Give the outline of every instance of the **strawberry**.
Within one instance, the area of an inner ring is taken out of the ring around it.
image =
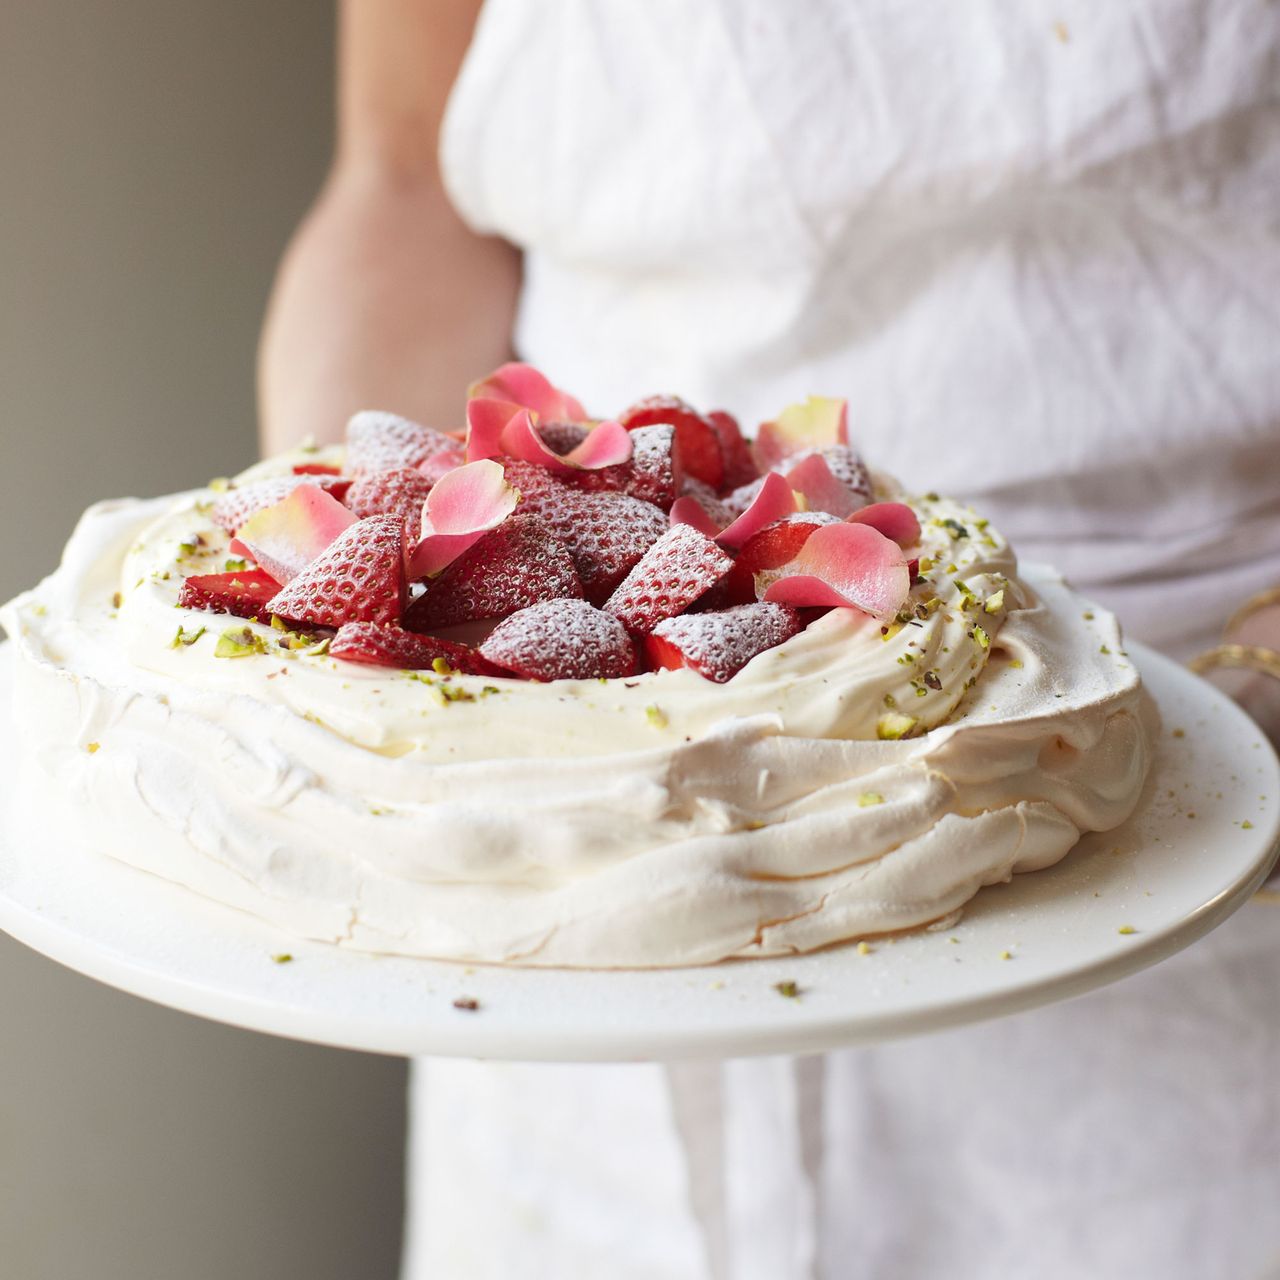
[[[718,684],[727,681],[758,654],[778,645],[800,631],[802,624],[798,612],[789,606],[769,603],[748,603],[724,610],[669,618],[659,623],[645,640],[646,654],[652,667],[659,668],[687,667]]]
[[[717,497],[716,492],[703,482],[687,476],[682,481],[680,496],[693,498],[703,509],[716,525],[722,528],[727,527],[745,508],[734,510],[724,501]]]
[[[181,607],[230,614],[243,618],[266,617],[268,613],[267,604],[279,590],[279,584],[263,570],[257,568],[238,572],[206,575],[193,575],[183,582],[178,602]]]
[[[563,490],[567,487],[548,470],[537,464],[500,455],[496,460],[502,465],[506,481],[520,492],[523,500],[529,500],[551,491]]]
[[[295,464],[291,469],[294,475],[327,476],[338,477],[342,475],[340,468],[328,464],[312,463],[305,464]]]
[[[562,455],[569,453],[585,439],[590,430],[588,426],[578,423],[550,421],[539,423],[535,429],[546,445],[556,453]]]
[[[724,597],[729,603],[740,604],[756,601],[763,592],[757,588],[757,575],[766,575],[792,561],[816,528],[829,523],[839,523],[836,518],[820,512],[805,512],[790,516],[758,532],[743,545],[732,568],[724,581]]]
[[[321,488],[340,501],[352,482],[348,478],[323,475],[297,474],[254,481],[220,495],[214,502],[210,514],[212,521],[227,532],[234,533],[253,515],[280,502],[302,485],[309,484]]]
[[[681,464],[685,472],[719,490],[724,479],[724,461],[719,437],[712,422],[676,396],[654,396],[637,402],[618,418],[621,424],[629,430],[656,424],[670,424],[675,428]]]
[[[755,480],[759,473],[749,443],[743,436],[740,426],[735,417],[725,411],[715,410],[706,415],[713,427],[719,440],[724,463],[724,473],[719,487],[722,492],[732,490]]]
[[[347,471],[356,477],[373,472],[398,468],[416,468],[437,453],[457,449],[458,441],[452,437],[390,413],[378,411],[361,411],[351,418],[346,429],[347,455]]]
[[[393,514],[399,516],[416,539],[421,525],[423,505],[433,485],[431,480],[416,469],[398,468],[368,474],[353,483],[346,496],[345,505],[359,518],[380,514]]]
[[[555,482],[533,495],[521,486],[521,480],[510,466],[506,472],[509,482],[521,489],[523,499],[517,511],[538,515],[571,553],[580,576],[585,597],[594,603],[602,602],[668,527],[667,516],[660,508],[618,492],[586,493]]]
[[[733,565],[733,559],[710,539],[689,525],[674,525],[653,544],[606,602],[605,609],[621,619],[630,630],[642,633],[651,632],[658,622],[678,614],[719,581]]]
[[[295,623],[338,627],[347,622],[364,621],[385,624],[400,623],[406,603],[405,534],[402,522],[393,515],[380,515],[362,519],[350,526],[267,603],[268,611]]]
[[[680,491],[682,475],[674,427],[667,424],[636,428],[632,433],[632,458],[618,465],[580,472],[572,481],[580,488],[591,491],[608,490],[621,492],[669,511]]]
[[[625,628],[616,618],[584,601],[561,599],[534,605],[514,613],[499,624],[478,648],[484,658],[514,675],[536,680],[619,678],[636,673],[636,654]]]
[[[350,622],[341,626],[329,649],[330,656],[352,662],[411,670],[433,669],[438,661],[443,661],[455,673],[475,675],[494,675],[498,670],[469,647],[434,637],[417,634],[393,625],[380,625],[368,622]]]
[[[426,592],[413,603],[406,616],[406,626],[421,631],[495,617],[547,600],[582,597],[582,585],[571,554],[542,521],[534,515],[516,513],[479,540],[428,583]]]

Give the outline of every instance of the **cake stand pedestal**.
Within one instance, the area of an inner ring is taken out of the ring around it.
[[[292,938],[267,924],[110,858],[20,842],[0,826],[0,930],[91,978],[173,1008],[271,1034],[373,1052],[547,1061],[631,1061],[811,1052],[908,1036],[1016,1012],[1075,996],[1149,966],[1194,942],[1248,900],[1268,875],[1280,845],[1280,763],[1254,723],[1225,696],[1172,662],[1136,644],[1129,647],[1164,718],[1151,783],[1135,815],[1118,830],[1088,836],[1058,866],[981,891],[952,928],[874,941],[868,954],[848,945],[805,956],[659,971],[522,970],[370,955]],[[0,655],[0,819],[12,809],[13,767],[22,746],[8,718],[12,675],[7,645]]]

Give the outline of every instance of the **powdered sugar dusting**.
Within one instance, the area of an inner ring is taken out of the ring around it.
[[[625,629],[617,619],[584,601],[557,600],[525,608],[502,621],[479,647],[483,657],[513,674],[537,680],[618,678],[635,672],[635,652]]]
[[[779,645],[802,629],[796,609],[772,603],[749,603],[724,610],[679,616],[667,619],[654,628],[653,635],[677,649],[687,665],[709,679],[721,683],[729,679],[758,654]]]
[[[346,433],[348,471],[355,476],[396,468],[416,468],[438,453],[457,448],[458,442],[452,437],[393,414],[380,411],[361,411],[353,416],[348,423]]]
[[[606,603],[605,608],[618,617],[633,631],[648,632],[661,620],[678,614],[722,578],[733,565],[732,558],[702,533],[687,524],[674,525],[649,549]]]

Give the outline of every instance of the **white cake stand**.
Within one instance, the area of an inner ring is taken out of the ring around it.
[[[118,861],[0,838],[0,928],[49,957],[104,983],[184,1011],[273,1034],[368,1051],[524,1060],[624,1061],[814,1051],[911,1035],[1024,1010],[1083,993],[1157,962],[1200,938],[1246,901],[1265,880],[1280,845],[1280,763],[1252,720],[1211,686],[1148,649],[1129,646],[1165,719],[1153,780],[1136,815],[1118,831],[1088,837],[1057,867],[982,891],[952,928],[873,942],[869,954],[847,946],[807,956],[665,971],[518,970],[368,955],[301,940]],[[6,714],[0,725],[0,816],[9,812],[13,760],[22,749]],[[0,651],[0,708],[8,708],[11,676],[7,652]],[[782,995],[777,984],[796,983],[797,996]]]

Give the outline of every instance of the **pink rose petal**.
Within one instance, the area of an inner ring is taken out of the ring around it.
[[[523,363],[513,362],[503,365],[469,388],[469,399],[487,398],[505,400],[531,410],[547,421],[584,421],[588,418],[581,404],[573,397],[553,386],[547,378],[533,367]]]
[[[473,462],[494,457],[503,452],[502,435],[508,424],[522,412],[522,407],[513,401],[490,398],[472,398],[467,406],[466,462]]]
[[[434,484],[447,472],[465,464],[468,461],[465,450],[461,445],[453,448],[443,450],[430,456],[416,468]]]
[[[823,511],[843,519],[851,515],[862,503],[861,495],[857,495],[845,484],[835,476],[825,458],[819,453],[812,453],[784,473],[790,486],[804,497],[806,510]]]
[[[770,585],[764,595],[765,600],[801,607],[821,606],[852,607],[880,618],[892,617],[901,607],[909,592],[909,569],[898,545],[869,525],[842,523],[821,526],[811,534],[793,560],[783,567],[783,576]]]
[[[780,413],[775,421],[760,424],[753,445],[753,453],[761,471],[771,470],[782,459],[802,449],[833,444],[847,444],[847,400],[810,396],[803,403],[789,406]]]
[[[691,526],[709,538],[715,539],[720,532],[720,526],[702,504],[696,498],[684,496],[679,498],[673,503],[669,515],[671,525],[684,524]]]
[[[355,523],[356,516],[327,492],[313,485],[305,484],[295,489],[283,500],[254,514],[237,529],[236,542],[245,548],[255,562],[282,585],[286,584],[322,553],[346,528]]]
[[[796,511],[797,505],[791,483],[774,471],[765,476],[758,492],[744,512],[715,538],[718,544],[729,549],[738,549],[757,532]]]
[[[439,573],[488,531],[498,526],[514,510],[520,493],[506,481],[502,465],[486,459],[466,464],[444,474],[431,489],[423,508],[420,540],[410,556],[410,571],[415,578]]]
[[[867,524],[904,548],[916,544],[922,534],[917,516],[910,506],[895,502],[873,504],[863,507],[847,517],[848,523]]]

